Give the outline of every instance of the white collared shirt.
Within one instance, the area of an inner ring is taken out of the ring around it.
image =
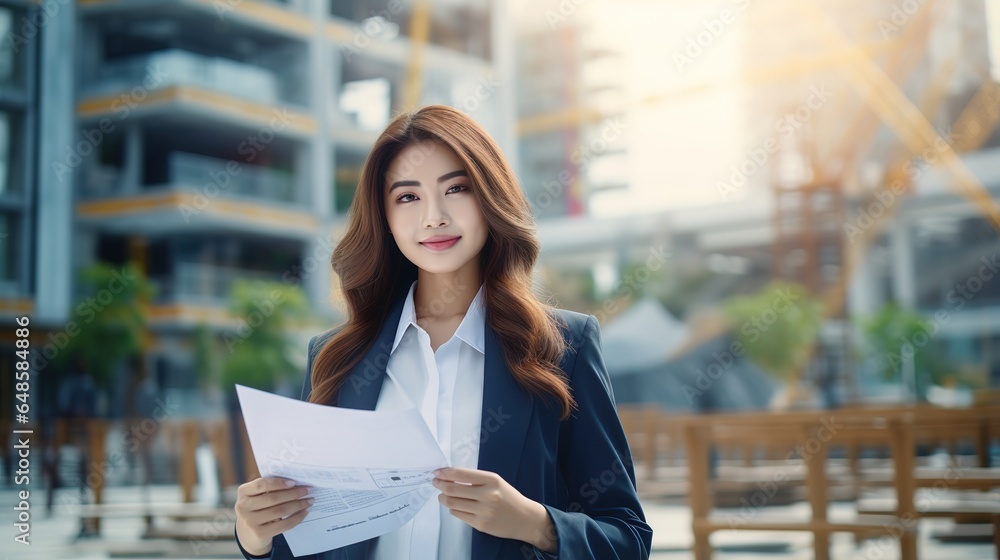
[[[482,285],[454,335],[433,352],[428,333],[417,324],[414,303],[415,280],[411,285],[401,314],[382,386],[375,410],[392,410],[410,407],[417,407],[452,467],[478,468],[484,372],[485,305]],[[439,502],[437,490],[412,520],[395,531],[380,536],[375,543],[374,560],[468,560],[471,556],[472,527],[451,514],[449,510]]]

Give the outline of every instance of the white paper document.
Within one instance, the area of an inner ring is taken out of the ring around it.
[[[237,392],[254,456],[262,477],[284,477],[314,488],[309,493],[316,501],[303,521],[283,534],[294,556],[324,552],[388,533],[407,523],[439,490],[431,485],[434,469],[449,466],[443,452],[416,408],[392,411],[368,411],[321,405],[284,397],[236,384]]]

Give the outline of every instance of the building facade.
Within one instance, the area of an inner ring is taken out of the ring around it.
[[[59,352],[54,340],[75,318],[74,302],[82,295],[77,271],[98,261],[118,266],[136,261],[158,290],[147,309],[150,332],[143,365],[163,391],[193,397],[197,390],[192,333],[204,323],[218,333],[231,331],[247,320],[227,312],[230,290],[237,279],[264,279],[302,287],[320,322],[301,326],[301,341],[339,319],[328,259],[344,224],[362,164],[375,137],[394,115],[413,104],[443,103],[457,107],[482,123],[512,158],[514,142],[508,23],[504,3],[481,0],[405,3],[385,1],[271,0],[218,2],[89,0],[78,2],[0,2],[0,24],[19,29],[23,21],[41,23],[19,51],[0,54],[1,149],[6,159],[0,194],[4,239],[0,240],[0,311],[6,324],[20,313],[32,317],[35,351]],[[186,413],[197,414],[198,398],[184,398]]]

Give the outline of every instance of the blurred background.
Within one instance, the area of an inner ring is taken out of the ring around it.
[[[543,251],[535,272],[538,289],[552,304],[599,317],[606,361],[654,537],[654,558],[991,558],[1000,548],[1000,302],[1000,0],[539,0],[0,0],[0,303],[0,441],[3,451],[2,503],[17,504],[17,429],[33,429],[30,474],[33,557],[237,557],[231,508],[237,485],[258,476],[232,386],[237,383],[298,397],[310,337],[343,320],[343,302],[328,267],[370,145],[395,113],[435,102],[457,107],[485,126],[514,166],[537,220]],[[22,340],[30,341],[31,380],[27,398],[15,380]],[[31,414],[17,418],[25,399]]]

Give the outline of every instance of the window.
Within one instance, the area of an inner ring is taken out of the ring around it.
[[[989,46],[990,70],[993,80],[1000,81],[1000,3],[996,0],[987,0],[985,4],[986,6],[987,26]]]
[[[19,119],[17,114],[7,111],[0,110],[0,196],[7,194],[20,192],[22,188],[20,173],[21,162],[20,153],[21,143],[16,141],[18,132]]]
[[[379,131],[387,125],[391,117],[390,111],[391,105],[389,80],[381,78],[352,81],[344,84],[339,100],[341,113],[352,116],[354,125],[363,130],[374,131]]]
[[[0,34],[4,39],[0,44],[0,87],[20,89],[24,87],[24,77],[23,73],[25,56],[30,39],[25,38],[18,29],[24,22],[23,13],[9,8],[0,7]]]
[[[19,231],[20,219],[18,215],[13,213],[0,213],[0,283],[18,281],[17,258],[16,260],[18,248],[17,244],[20,237]]]

